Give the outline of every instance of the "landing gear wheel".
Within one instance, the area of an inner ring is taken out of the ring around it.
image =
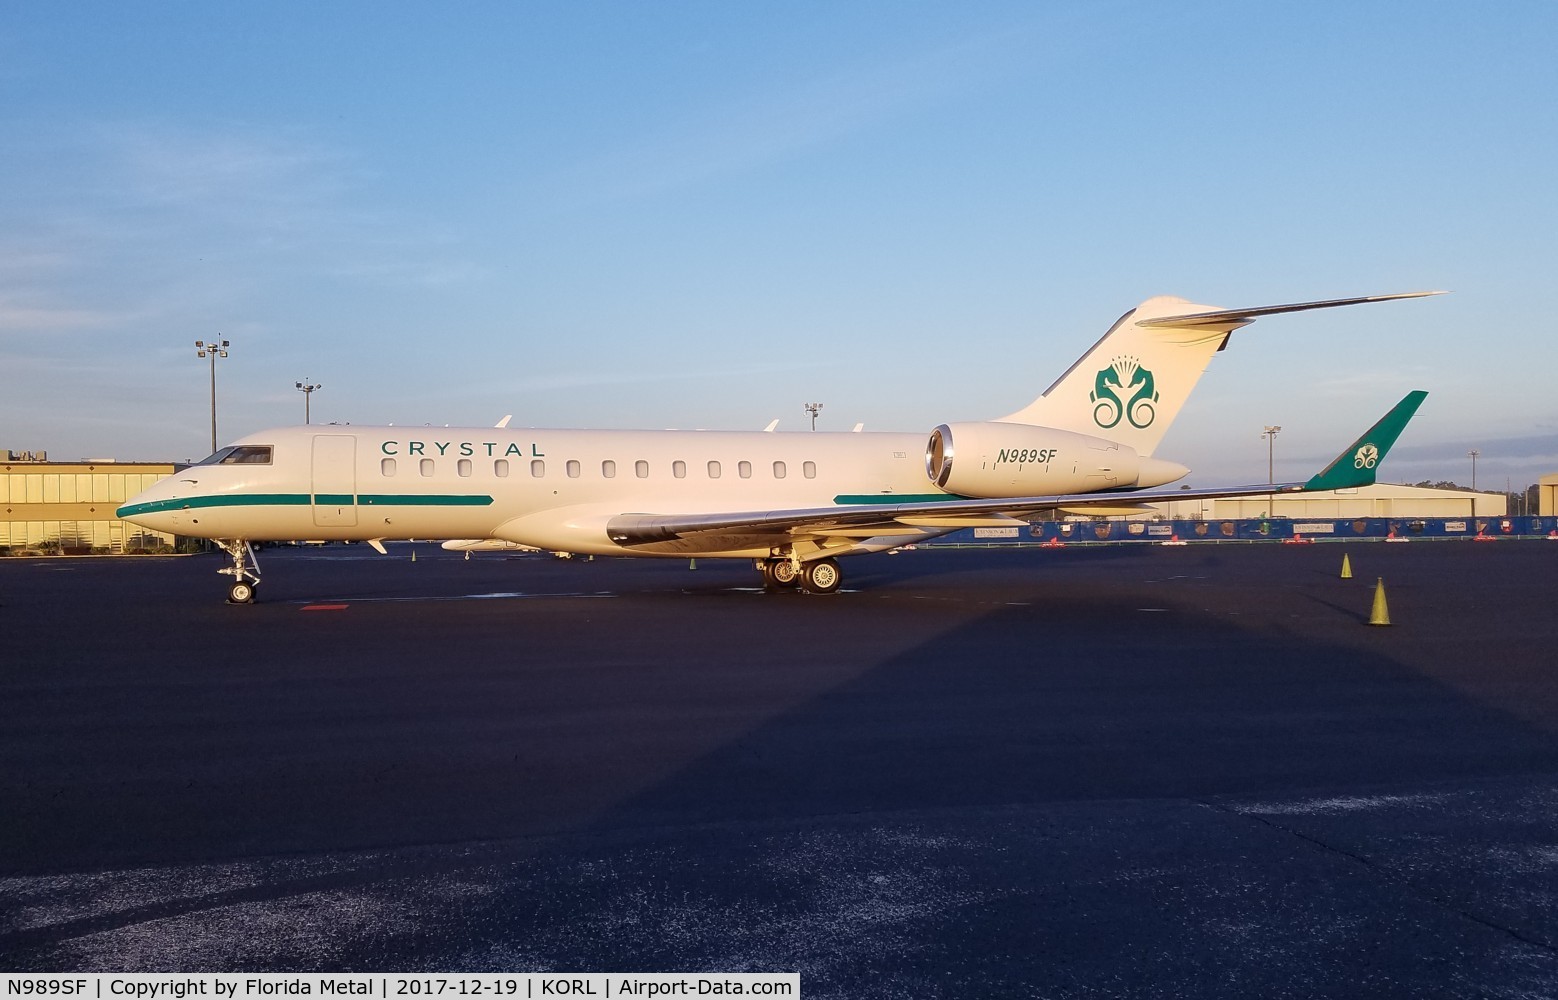
[[[220,574],[233,577],[229,590],[228,602],[235,604],[250,604],[254,602],[256,589],[260,579],[259,567],[251,543],[243,539],[217,539],[217,545],[232,558],[232,565],[218,570]]]
[[[835,560],[828,558],[805,564],[803,571],[804,586],[811,594],[831,594],[836,592],[842,584],[842,574]]]
[[[772,589],[786,589],[796,587],[799,581],[799,575],[790,559],[768,559],[762,563],[762,574],[765,587]]]

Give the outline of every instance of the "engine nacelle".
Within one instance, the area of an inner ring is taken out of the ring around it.
[[[1189,472],[1184,467],[1154,459],[1143,459],[1130,447],[1096,437],[1063,430],[1006,422],[966,422],[940,425],[931,433],[926,452],[926,470],[931,481],[944,490],[967,497],[986,499],[1078,493],[1168,483]],[[1143,471],[1150,473],[1143,483]]]

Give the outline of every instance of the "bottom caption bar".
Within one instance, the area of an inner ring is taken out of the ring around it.
[[[69,1000],[184,1000],[197,997],[224,1000],[249,1000],[298,996],[402,998],[457,997],[540,998],[552,997],[639,998],[740,996],[793,998],[801,996],[799,972],[793,973],[485,973],[472,975],[217,973],[167,974],[0,974],[0,998],[65,998]]]

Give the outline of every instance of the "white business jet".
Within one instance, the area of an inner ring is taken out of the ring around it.
[[[1204,490],[1161,490],[1190,471],[1153,453],[1214,353],[1225,347],[1230,333],[1261,316],[1436,294],[1421,292],[1228,310],[1171,297],[1153,297],[1127,313],[1044,393],[1021,410],[989,421],[945,423],[928,433],[760,432],[307,426],[255,433],[156,484],[117,509],[118,517],[156,531],[216,540],[231,558],[229,601],[251,604],[260,578],[253,541],[312,539],[366,541],[382,553],[385,539],[455,539],[583,554],[752,558],[769,588],[799,587],[817,595],[836,591],[842,583],[839,556],[881,551],[969,526],[1018,525],[1038,513],[1056,511],[1129,512],[1152,502],[1356,487],[1374,482],[1376,466],[1426,394],[1413,391],[1325,470],[1304,482]]]

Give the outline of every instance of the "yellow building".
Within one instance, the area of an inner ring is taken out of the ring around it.
[[[114,518],[115,509],[130,497],[176,471],[172,463],[131,463],[108,461],[69,463],[12,460],[0,464],[0,554],[28,551],[77,553],[130,551],[170,547],[175,543],[173,535],[150,531]],[[15,458],[14,453],[0,452],[0,458]]]
[[[1273,517],[1295,519],[1390,518],[1501,518],[1507,516],[1509,498],[1502,493],[1418,487],[1380,483],[1356,489],[1269,496],[1262,495],[1158,504],[1160,512],[1170,518],[1201,520],[1242,519]]]
[[[1540,477],[1539,482],[1539,497],[1538,502],[1540,516],[1546,517],[1558,515],[1558,474],[1553,474]]]

